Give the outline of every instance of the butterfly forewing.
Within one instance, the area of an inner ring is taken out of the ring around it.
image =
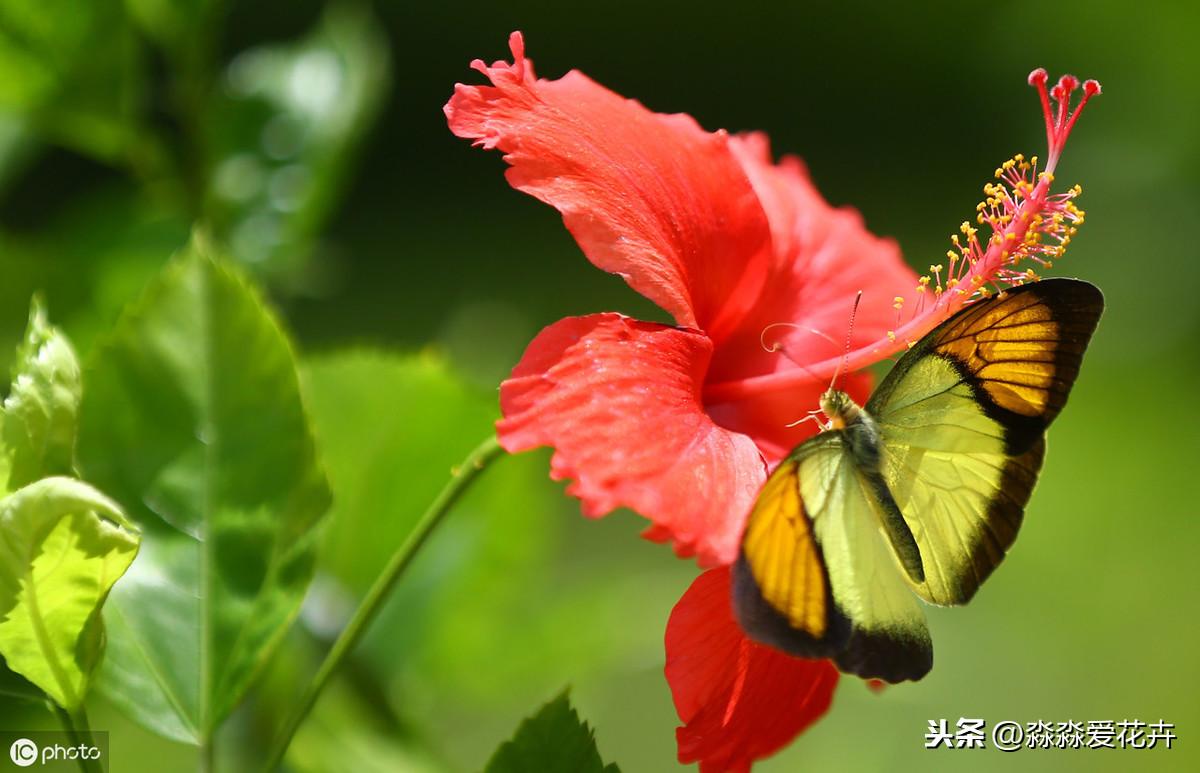
[[[1062,410],[1103,307],[1102,296],[1094,286],[1075,280],[1057,279],[1025,285],[967,308],[925,337],[899,363],[868,402],[866,410],[876,418],[883,441],[883,474],[918,544],[926,572],[925,582],[913,585],[920,595],[932,603],[948,605],[966,603],[1001,561],[1014,540],[1043,460],[1045,428]]]
[[[1103,296],[1093,284],[1071,279],[1051,279],[1024,285],[967,307],[919,341],[888,375],[867,404],[867,411],[883,421],[891,409],[932,393],[944,382],[930,382],[909,370],[933,355],[951,364],[958,373],[958,380],[969,386],[981,409],[1002,426],[1009,453],[1015,456],[1032,446],[1062,409],[1078,375],[1082,358],[1103,310]]]

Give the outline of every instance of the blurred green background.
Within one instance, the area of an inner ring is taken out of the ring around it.
[[[1194,42],[1200,15],[1192,6],[1093,2],[1070,13],[1036,2],[898,5],[630,3],[384,4],[138,0],[0,0],[0,356],[10,358],[35,289],[83,353],[202,219],[261,280],[298,341],[311,411],[337,500],[306,612],[251,701],[229,722],[220,747],[228,770],[257,764],[273,728],[357,598],[457,462],[491,428],[498,384],[537,330],[562,316],[606,310],[662,318],[620,281],[589,266],[552,210],[506,186],[501,160],[449,135],[441,109],[457,81],[479,82],[468,61],[507,57],[507,33],[520,28],[543,78],[574,68],[660,112],[691,112],[706,128],[766,129],[776,151],[800,154],[829,201],[859,207],[873,232],[894,236],[916,268],[938,261],[996,165],[1014,153],[1045,154],[1041,114],[1024,77],[1035,66],[1099,79],[1105,86],[1070,140],[1057,179],[1083,185],[1087,223],[1054,273],[1086,277],[1106,291],[1108,308],[1069,406],[1052,433],[1048,460],[1018,545],[996,577],[967,609],[929,611],[938,665],[924,681],[875,694],[846,678],[828,716],[760,770],[1028,769],[1196,769],[1200,712],[1200,599],[1195,588],[1200,515],[1190,488],[1200,456],[1200,426],[1190,401],[1200,377],[1200,254],[1186,231],[1200,209],[1200,59]],[[547,452],[502,460],[459,506],[423,554],[354,661],[319,704],[288,757],[293,770],[476,770],[522,718],[568,683],[606,758],[634,772],[674,769],[676,719],[663,675],[663,626],[696,567],[637,537],[642,520],[626,512],[592,523],[547,477]],[[929,718],[1033,721],[1159,719],[1175,723],[1180,739],[1172,751],[927,752],[921,747]],[[97,695],[92,725],[110,730],[115,771],[188,769],[196,753],[132,726]],[[56,727],[41,709],[0,705],[0,728]]]

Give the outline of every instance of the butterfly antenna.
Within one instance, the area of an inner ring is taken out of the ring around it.
[[[783,347],[777,343],[767,343],[767,333],[777,327],[790,327],[802,332],[806,332],[820,337],[836,345],[836,340],[827,334],[815,328],[806,328],[792,323],[778,322],[766,326],[760,333],[760,345],[765,352],[772,353],[780,351]],[[795,364],[809,375],[816,381],[819,377],[814,371],[807,367],[804,363],[793,360]]]
[[[844,345],[843,356],[836,369],[831,380],[829,390],[832,391],[847,362],[850,350],[853,331],[857,311],[863,293],[860,289],[856,296],[850,317],[848,329]]]
[[[794,323],[781,322],[777,322],[766,325],[760,333],[760,345],[763,350],[769,353],[778,352],[783,346],[777,342],[768,344],[766,339],[768,332],[775,328],[780,327],[792,328],[801,332],[806,332],[817,336],[836,345],[836,340],[822,331],[815,328],[806,328]]]

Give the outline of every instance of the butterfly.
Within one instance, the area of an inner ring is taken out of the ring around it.
[[[823,431],[795,448],[769,476],[749,516],[733,573],[733,605],[738,622],[752,639],[801,657],[830,658],[845,672],[892,682],[921,679],[932,667],[932,644],[918,597],[934,605],[961,605],[969,601],[1013,544],[1044,459],[1046,429],[1064,406],[1104,306],[1102,293],[1087,281],[1051,279],[1025,284],[971,304],[945,321],[906,351],[862,408],[832,386],[822,397]]]

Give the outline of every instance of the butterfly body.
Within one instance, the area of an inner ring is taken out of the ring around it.
[[[861,407],[845,392],[829,389],[821,398],[821,408],[828,420],[825,432],[841,433],[843,451],[859,477],[871,504],[905,571],[916,582],[924,581],[924,570],[917,545],[911,531],[907,525],[883,474],[883,445],[878,425],[868,412]]]
[[[922,677],[932,666],[932,646],[918,599],[938,605],[965,604],[1000,562],[1015,538],[1043,460],[1045,429],[1062,408],[1103,307],[1102,296],[1092,285],[1075,280],[1049,280],[1026,285],[962,309],[910,349],[862,408],[844,393],[830,389],[821,399],[825,430],[793,450],[769,477],[746,525],[741,554],[734,568],[733,599],[736,616],[750,637],[798,656],[832,658],[844,671],[892,682]]]

